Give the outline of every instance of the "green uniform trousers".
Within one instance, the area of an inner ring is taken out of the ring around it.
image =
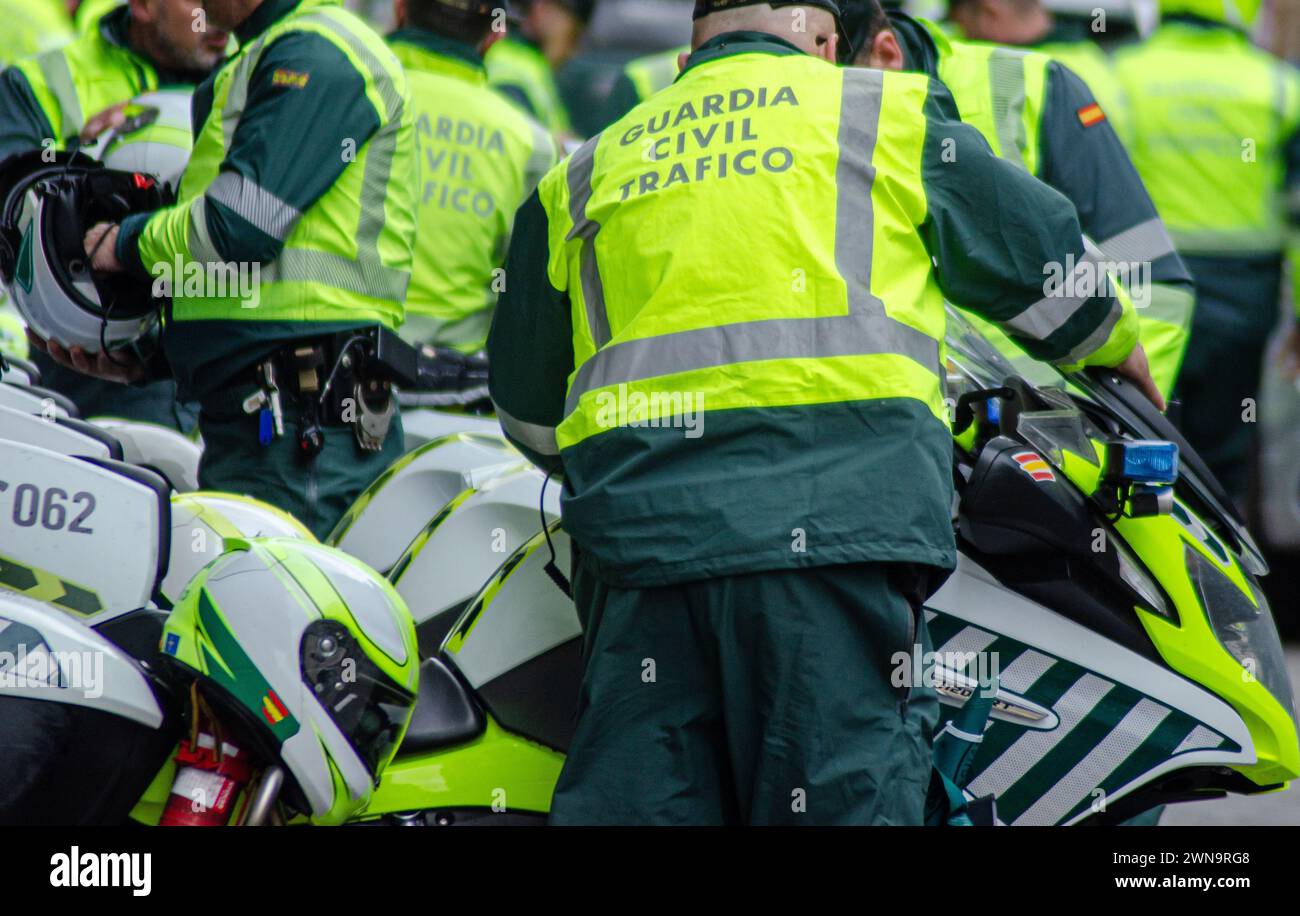
[[[914,632],[929,650],[924,623],[894,583],[889,565],[861,564],[760,572],[648,589],[615,588],[597,579],[578,559],[574,571],[574,595],[584,627],[585,668],[575,734],[553,798],[552,824],[921,824],[931,769],[931,741],[939,709],[933,689],[892,686],[895,652],[911,653]]]
[[[243,413],[242,402],[257,390],[250,383],[219,391],[203,399],[199,422],[204,448],[199,470],[199,482],[203,489],[241,493],[261,500],[291,513],[322,541],[363,490],[405,450],[400,415],[395,416],[381,451],[362,451],[350,426],[326,426],[323,450],[313,459],[304,459],[297,444],[298,409],[289,395],[283,397],[284,434],[263,447],[258,439],[259,416]]]

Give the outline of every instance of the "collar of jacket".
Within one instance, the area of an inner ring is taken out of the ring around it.
[[[690,54],[681,72],[683,74],[696,65],[741,53],[762,53],[778,55],[803,54],[803,51],[791,43],[773,34],[751,31],[734,31],[720,34],[711,38]]]
[[[235,32],[241,47],[252,41],[289,13],[299,6],[302,0],[264,0],[243,23],[236,27]],[[317,6],[339,5],[337,0],[317,0],[310,5]]]
[[[1208,31],[1218,30],[1243,35],[1247,34],[1244,30],[1228,22],[1211,19],[1188,13],[1174,13],[1162,16],[1156,31],[1168,25],[1183,26],[1202,29]]]
[[[951,51],[951,46],[947,38],[941,34],[937,36],[920,20],[914,18],[900,11],[889,11],[888,16],[891,29],[897,38],[904,56],[904,67],[907,71],[924,73],[933,78],[937,78],[939,61],[941,56]]]
[[[387,36],[387,40],[398,52],[403,64],[416,70],[439,73],[477,83],[485,83],[487,79],[482,57],[472,45],[422,29],[406,27],[397,30]]]
[[[130,15],[129,5],[123,5],[113,9],[101,17],[98,28],[101,37],[108,43],[118,47],[130,50],[129,39]]]

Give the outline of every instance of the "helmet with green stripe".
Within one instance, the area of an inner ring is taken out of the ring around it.
[[[127,122],[110,134],[102,145],[99,157],[108,168],[151,175],[170,193],[174,195],[189,158],[192,147],[191,106],[191,89],[175,87],[149,92],[136,97],[122,109]]]
[[[226,552],[202,570],[190,583],[163,628],[162,655],[185,680],[194,680],[223,725],[244,740],[263,763],[282,765],[287,776],[282,801],[319,824],[341,823],[363,808],[407,731],[418,686],[418,651],[413,621],[402,599],[386,581],[358,560],[331,548],[294,538],[226,539]]]

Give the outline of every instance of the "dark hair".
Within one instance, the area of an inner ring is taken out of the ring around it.
[[[890,23],[886,12],[879,0],[842,0],[842,21],[847,47],[842,49],[840,58],[843,63],[854,63],[859,54],[868,53],[874,40],[879,33],[890,28]]]
[[[503,7],[504,3],[487,0],[407,0],[407,18],[412,26],[476,46],[486,37],[493,24],[495,10]]]

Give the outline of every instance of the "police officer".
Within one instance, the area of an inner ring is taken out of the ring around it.
[[[554,75],[575,53],[595,6],[595,0],[519,0],[515,5],[522,10],[522,20],[500,41],[495,43],[485,57],[489,83],[558,137],[569,135],[572,129],[568,113],[557,86]]]
[[[332,0],[205,0],[210,25],[235,30],[241,50],[195,95],[196,140],[175,206],[89,229],[85,242],[97,270],[123,269],[174,281],[162,352],[183,393],[201,402],[200,427],[205,444],[199,480],[204,488],[247,493],[292,512],[319,536],[325,535],[352,500],[404,447],[393,398],[364,341],[371,328],[399,326],[412,260],[416,174],[412,124],[403,69],[379,36]],[[84,370],[111,374],[113,367],[76,352],[64,355]],[[132,376],[160,369],[133,365]]]
[[[483,349],[497,295],[504,284],[502,267],[515,211],[557,159],[554,141],[547,131],[488,87],[481,53],[503,34],[491,29],[499,3],[481,0],[468,6],[458,0],[396,0],[394,17],[399,29],[388,38],[392,50],[407,70],[421,173],[418,195],[419,228],[403,333],[408,340],[472,352]]]
[[[949,0],[949,18],[966,39],[1032,48],[1066,65],[1083,80],[1104,110],[1121,139],[1127,139],[1127,111],[1123,93],[1108,56],[1095,39],[1107,32],[1106,12],[1098,7],[1086,17],[1053,12],[1046,9],[1039,0]]]
[[[1276,322],[1284,257],[1290,257],[1295,282],[1298,249],[1288,239],[1300,223],[1300,76],[1292,66],[1253,46],[1246,33],[1259,6],[1251,0],[1163,0],[1161,25],[1144,42],[1116,53],[1116,69],[1134,112],[1131,155],[1197,284],[1197,301],[1190,341],[1177,393],[1184,402],[1183,432],[1234,496],[1242,496],[1256,427],[1255,409],[1266,342]]]
[[[917,71],[942,80],[952,93],[964,121],[980,130],[998,156],[1022,166],[1065,195],[1074,204],[1085,233],[1117,269],[1113,276],[1126,284],[1138,307],[1141,339],[1161,394],[1171,394],[1186,345],[1195,300],[1191,279],[1175,251],[1173,243],[1105,111],[1082,81],[1068,68],[1040,53],[948,39],[933,23],[893,11],[887,16],[876,0],[846,0],[845,9],[846,30],[854,45],[856,65]]]
[[[591,139],[547,175],[520,212],[489,345],[492,396],[505,432],[536,464],[564,472],[563,521],[577,548],[572,591],[585,627],[585,664],[576,731],[553,798],[552,821],[560,823],[921,823],[937,704],[932,689],[891,686],[891,653],[927,643],[920,603],[954,565],[950,437],[942,395],[943,293],[995,320],[1043,360],[1117,365],[1150,392],[1133,307],[1109,296],[1043,296],[1042,263],[1089,258],[1070,202],[1029,174],[993,156],[977,131],[957,121],[949,93],[921,75],[836,68],[838,7],[828,0],[771,6],[748,0],[699,0],[690,57],[676,82]]]
[[[202,13],[199,0],[132,0],[131,4],[115,7],[99,20],[98,28],[86,32],[69,44],[22,60],[0,74],[0,159],[34,149],[63,150],[77,140],[97,113],[163,85],[194,85],[202,81],[226,55],[227,34],[219,30],[196,31],[193,24]],[[187,430],[194,426],[193,408],[177,403],[175,383],[169,379],[132,387],[90,378],[55,363],[44,352],[32,353],[45,385],[72,397],[83,416],[106,415],[149,421]]]

